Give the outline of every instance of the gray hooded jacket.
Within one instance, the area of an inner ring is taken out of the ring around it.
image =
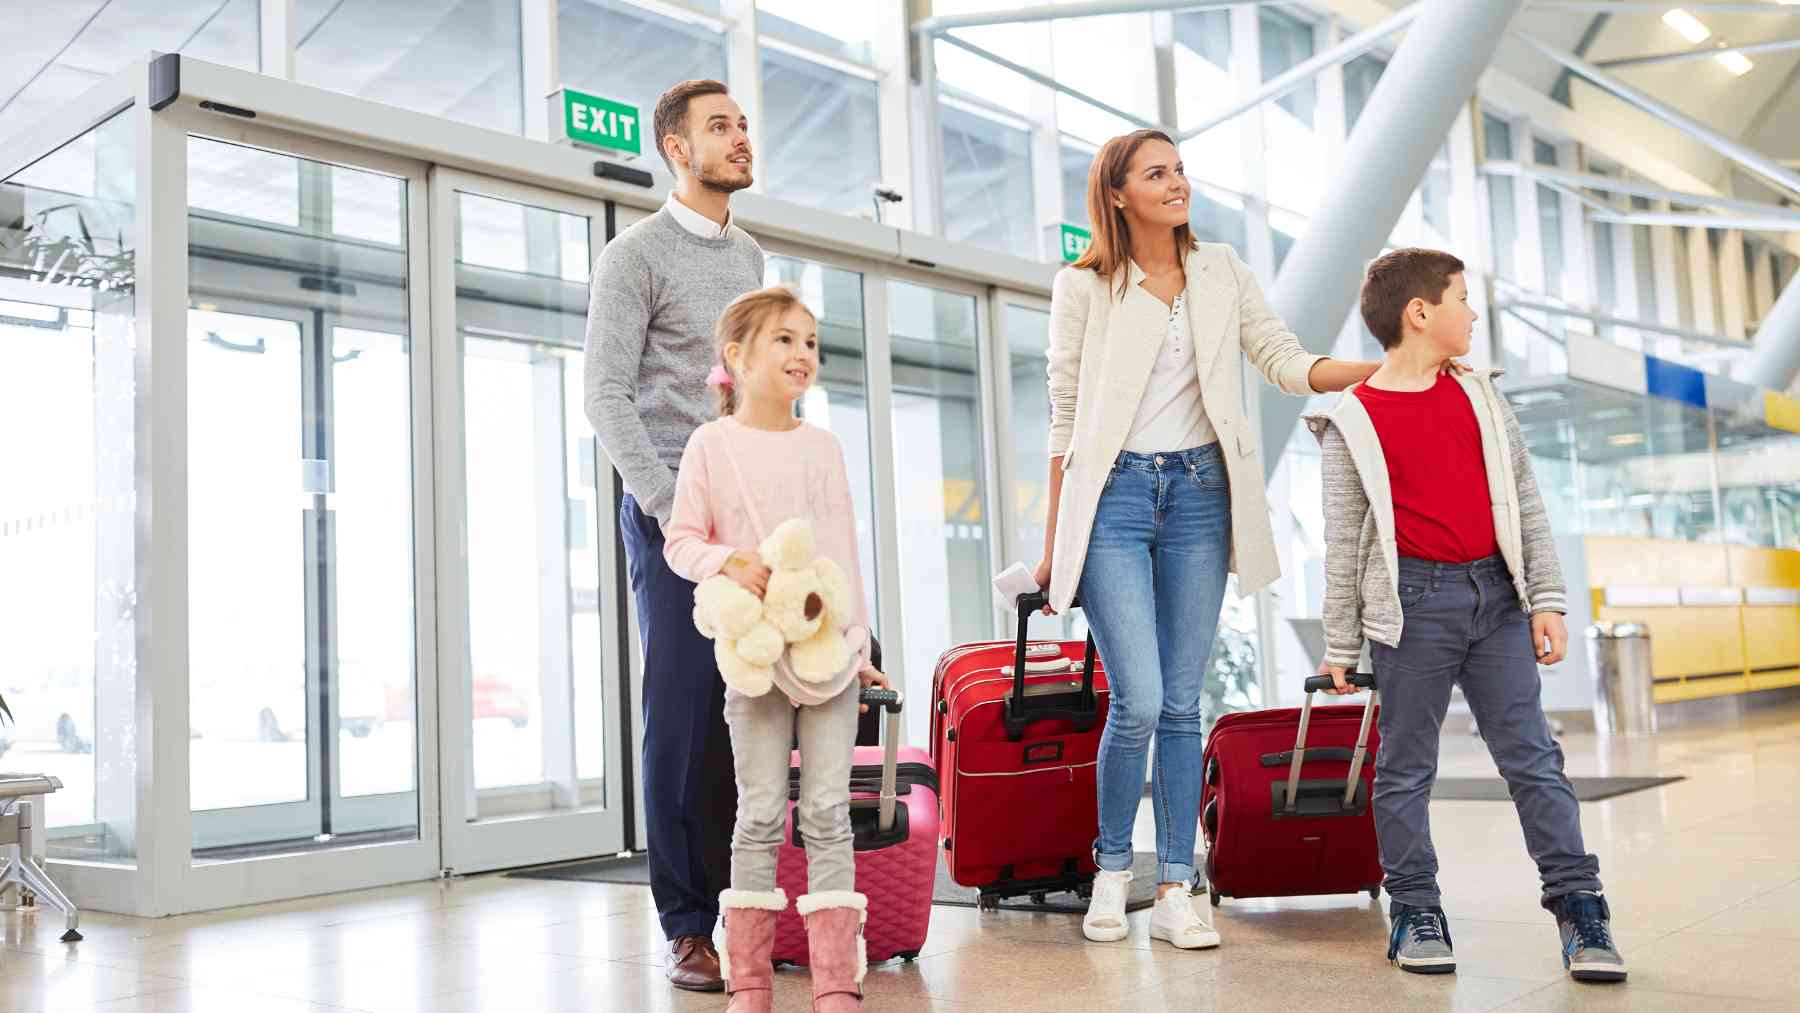
[[[1366,639],[1397,648],[1405,623],[1398,590],[1398,562],[1391,491],[1385,457],[1374,423],[1351,387],[1328,413],[1305,415],[1305,422],[1321,444],[1326,552],[1326,589],[1323,610],[1327,665],[1357,666]],[[1567,613],[1566,590],[1549,521],[1529,460],[1525,442],[1512,408],[1492,383],[1501,371],[1484,369],[1456,378],[1471,401],[1479,427],[1497,540],[1526,611]]]

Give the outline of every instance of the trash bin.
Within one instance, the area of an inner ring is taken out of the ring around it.
[[[1656,729],[1650,632],[1647,625],[1633,622],[1597,622],[1587,629],[1589,663],[1596,681],[1593,709],[1597,734],[1605,735],[1638,736],[1652,734]]]

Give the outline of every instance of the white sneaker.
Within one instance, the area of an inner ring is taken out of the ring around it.
[[[1095,874],[1089,908],[1082,922],[1083,934],[1091,941],[1106,942],[1122,940],[1128,935],[1129,929],[1126,917],[1126,909],[1128,886],[1134,875],[1129,871],[1117,872],[1101,870]]]
[[[1165,892],[1153,906],[1149,931],[1151,938],[1165,940],[1180,949],[1204,949],[1220,946],[1221,938],[1209,921],[1205,912],[1205,901],[1196,901],[1196,897],[1185,885]]]

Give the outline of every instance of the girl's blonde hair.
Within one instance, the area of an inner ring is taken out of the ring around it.
[[[793,289],[782,285],[775,285],[740,296],[731,302],[723,312],[716,327],[715,374],[728,378],[729,382],[716,384],[720,418],[734,414],[738,405],[737,386],[738,378],[732,371],[724,355],[726,345],[740,343],[747,355],[755,337],[774,319],[797,307],[812,315],[811,311]]]

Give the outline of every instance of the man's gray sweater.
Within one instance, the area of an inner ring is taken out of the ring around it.
[[[606,245],[596,263],[591,281],[585,356],[585,412],[602,446],[642,510],[666,525],[671,515],[677,469],[689,438],[698,426],[717,417],[717,399],[704,381],[715,360],[715,327],[723,311],[733,299],[762,286],[764,255],[754,239],[733,224],[720,239],[702,238],[687,230],[664,208],[631,226]]]

